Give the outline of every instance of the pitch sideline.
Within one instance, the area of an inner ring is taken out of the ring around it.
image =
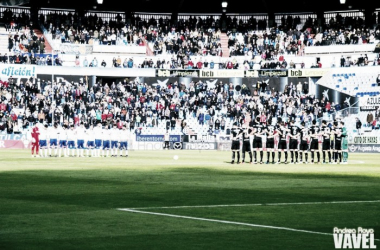
[[[253,227],[264,228],[272,229],[289,231],[305,233],[323,235],[333,236],[333,234],[332,233],[328,233],[318,232],[306,230],[296,229],[284,227],[280,227],[265,225],[247,223],[230,221],[204,218],[187,216],[176,215],[174,214],[161,213],[142,211],[137,210],[133,209],[124,209],[120,208],[116,210],[128,212],[145,214],[161,216],[177,218],[195,220],[203,221],[220,223],[227,224],[237,225]],[[375,239],[376,241],[380,241],[379,239]]]
[[[310,202],[288,203],[269,203],[247,204],[231,204],[209,205],[205,205],[183,206],[174,206],[152,207],[148,207],[126,208],[119,208],[119,210],[122,209],[140,210],[159,209],[171,209],[192,208],[204,208],[225,207],[239,207],[260,206],[276,206],[297,205],[311,205],[332,204],[342,204],[363,203],[380,203],[380,200],[375,200],[371,201],[341,201],[319,202]]]

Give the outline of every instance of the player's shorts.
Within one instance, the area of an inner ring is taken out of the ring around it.
[[[103,140],[103,149],[109,149],[110,147],[110,141],[108,140]]]
[[[269,149],[273,149],[274,147],[274,138],[268,138],[266,142],[266,148]]]
[[[120,142],[120,149],[128,149],[128,142],[124,141],[125,142]]]
[[[302,140],[300,144],[300,150],[303,151],[307,151],[308,149],[308,145],[307,141]]]
[[[94,148],[95,144],[95,142],[93,141],[88,141],[87,143],[87,147],[89,147]]]
[[[118,146],[118,141],[111,141],[111,148],[117,148]]]
[[[280,140],[278,144],[278,149],[281,150],[286,150],[287,149],[287,145],[286,140]]]
[[[240,142],[238,141],[232,141],[231,150],[239,150],[240,148]]]
[[[84,146],[84,140],[77,140],[77,148],[82,148],[83,150]]]
[[[59,142],[59,146],[62,147],[67,147],[67,141],[65,140],[60,140]]]
[[[242,151],[245,152],[250,152],[251,150],[251,145],[249,140],[247,141],[243,141],[242,146]]]
[[[330,150],[331,148],[331,144],[330,139],[324,139],[322,146],[322,150]]]
[[[334,147],[335,145],[334,149],[338,151],[342,150],[342,141],[340,140],[335,140]]]
[[[39,146],[42,147],[46,147],[47,145],[47,141],[45,140],[40,140],[39,142]]]
[[[57,139],[50,139],[50,146],[57,146]]]
[[[68,148],[75,148],[75,142],[73,141],[68,141],[68,145],[67,143]]]
[[[312,139],[311,142],[310,149],[313,150],[319,150],[318,139]]]
[[[102,146],[102,140],[95,139],[95,147],[97,148],[101,148]]]
[[[256,140],[256,137],[253,141],[253,149],[260,148],[258,149],[262,149],[263,145],[262,147],[262,140],[261,138],[257,138]]]
[[[292,150],[297,150],[298,148],[298,140],[292,139],[290,139],[289,144],[289,149]]]

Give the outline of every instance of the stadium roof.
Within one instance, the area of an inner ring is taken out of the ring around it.
[[[103,4],[97,4],[97,0],[87,0],[83,1],[73,0],[0,0],[3,4],[13,2],[27,6],[33,6],[47,8],[82,9],[89,10],[93,10],[96,5],[96,10],[103,11],[141,12],[164,13],[222,13],[221,0],[133,0],[126,1],[112,0],[103,0]],[[359,10],[370,8],[380,8],[380,1],[360,0],[346,0],[345,4],[340,3],[341,0],[319,0],[315,1],[305,0],[259,0],[255,1],[237,0],[227,0],[228,4],[227,13],[275,13],[310,12],[314,13],[318,11]]]

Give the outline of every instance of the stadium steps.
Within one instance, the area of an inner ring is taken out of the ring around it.
[[[3,27],[0,27],[0,51],[1,55],[4,55],[6,52],[9,56],[8,43],[8,39],[9,31],[5,31],[7,30]],[[14,33],[13,31],[12,33]]]
[[[46,38],[45,41],[45,53],[52,53],[52,48],[48,41],[47,40]],[[39,39],[42,35],[43,37],[43,33],[40,30],[36,29],[33,30],[35,34]]]
[[[149,56],[154,56],[154,54],[149,42],[147,42],[144,38],[144,43],[146,47],[146,55]]]
[[[230,56],[230,52],[228,46],[228,41],[229,39],[226,33],[221,33],[220,40],[220,42],[222,47],[223,57],[228,57]]]

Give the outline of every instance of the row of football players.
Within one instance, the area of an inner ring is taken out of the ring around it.
[[[111,157],[117,157],[118,155],[128,157],[128,143],[131,135],[129,130],[125,126],[121,129],[114,127],[110,129],[106,125],[103,129],[100,123],[96,127],[91,126],[87,130],[82,123],[79,127],[69,126],[71,127],[65,126],[59,127],[56,125],[49,129],[46,124],[42,129],[39,129],[39,137],[40,155],[44,157],[52,156],[59,157],[67,157],[72,156],[83,157],[85,156],[84,151],[86,151],[88,157],[108,157],[111,153]]]
[[[267,164],[281,163],[281,157],[283,151],[285,159],[284,164],[288,163],[288,154],[290,150],[290,163],[307,163],[309,151],[311,155],[311,163],[320,163],[320,155],[319,142],[322,138],[322,147],[323,163],[327,163],[326,158],[327,154],[329,163],[345,163],[349,154],[344,154],[344,161],[342,154],[342,140],[346,135],[346,130],[343,122],[334,122],[330,129],[326,121],[322,121],[321,127],[319,127],[314,120],[311,127],[307,128],[303,121],[299,127],[292,121],[287,125],[282,121],[276,125],[263,125],[257,120],[255,125],[251,128],[248,124],[244,124],[240,127],[234,125],[231,131],[232,135],[232,164],[235,164],[235,154],[237,157],[237,163],[240,163],[240,142],[241,140],[242,163],[246,163],[245,156],[247,152],[251,160],[248,162],[252,163],[252,152],[253,150],[254,163],[263,163],[263,138],[266,138],[266,144]],[[277,158],[277,163],[275,160],[275,151],[278,151]],[[260,160],[257,162],[257,154],[260,154]],[[251,134],[253,137],[252,144],[250,138]]]

